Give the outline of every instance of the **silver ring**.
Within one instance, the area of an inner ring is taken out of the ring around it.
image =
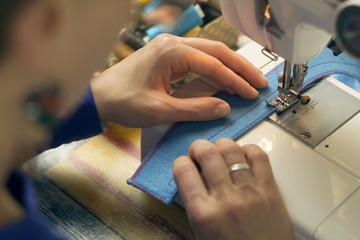
[[[250,168],[248,164],[246,163],[236,163],[238,164],[234,164],[228,167],[230,175],[233,172],[241,170],[249,170]]]

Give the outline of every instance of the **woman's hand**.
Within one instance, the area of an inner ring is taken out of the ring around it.
[[[288,214],[276,183],[274,179],[268,157],[257,145],[248,145],[241,147],[230,139],[220,139],[214,144],[204,140],[198,140],[191,145],[188,156],[178,158],[173,164],[175,180],[181,197],[185,205],[188,217],[198,239],[220,239],[224,240],[233,239],[247,240],[252,239],[260,240],[264,239],[285,240],[293,239],[292,229]],[[250,168],[229,172],[228,167],[238,163],[247,163]],[[198,163],[201,167],[206,184],[205,185],[194,162]]]
[[[91,81],[91,85],[99,115],[102,120],[114,122],[130,127],[147,127],[162,123],[167,123],[181,121],[198,121],[218,119],[227,116],[231,111],[229,105],[222,100],[212,97],[178,99],[169,95],[170,82],[181,79],[189,72],[196,73],[215,80],[226,88],[230,88],[245,99],[252,99],[258,96],[257,88],[263,88],[267,86],[267,81],[260,71],[245,59],[221,43],[203,39],[187,38],[182,38],[164,34],[154,39],[148,44],[118,64],[107,70]]]

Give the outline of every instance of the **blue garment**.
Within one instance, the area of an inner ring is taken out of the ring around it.
[[[30,179],[26,174],[19,171],[12,171],[8,180],[7,188],[12,195],[23,207],[25,211],[25,217],[18,222],[6,226],[0,227],[0,239],[3,240],[31,239],[42,240],[53,240],[64,239],[52,232],[46,223],[41,217],[36,196]],[[90,90],[82,100],[79,108],[67,121],[60,125],[59,128],[54,130],[53,138],[51,143],[51,147],[55,147],[65,143],[93,136],[103,132],[97,111],[91,90]]]
[[[65,143],[87,138],[97,135],[103,132],[98,114],[92,93],[90,88],[86,94],[81,101],[80,107],[78,109],[72,116],[63,123],[56,128],[53,132],[53,137],[50,144],[50,148],[53,148]]]
[[[269,81],[268,87],[259,91],[259,98],[252,100],[246,100],[236,95],[231,96],[225,92],[221,92],[215,95],[229,103],[232,110],[231,114],[226,118],[213,121],[203,122],[184,122],[175,124],[159,141],[145,158],[136,172],[128,182],[130,184],[167,204],[171,204],[177,193],[177,188],[173,178],[172,165],[174,160],[179,157],[188,154],[188,150],[193,141],[200,139],[206,139],[214,143],[218,138],[227,137],[233,139],[237,139],[270,115],[275,112],[275,108],[269,105],[264,101],[274,98],[277,94],[278,76],[284,67],[280,66],[266,74]],[[333,56],[332,51],[326,48],[318,57],[310,61],[309,68],[302,91],[324,77],[334,74],[340,74],[347,77],[347,79],[356,79],[360,74],[360,63],[353,60],[344,53],[337,57]]]
[[[32,185],[31,180],[25,173],[18,171],[13,171],[10,175],[8,180],[7,187],[10,192],[15,199],[22,205],[25,211],[25,216],[19,221],[0,228],[0,239],[5,240],[31,239],[42,240],[57,240],[64,239],[59,236],[54,232],[49,229],[42,218],[38,206],[38,202]]]

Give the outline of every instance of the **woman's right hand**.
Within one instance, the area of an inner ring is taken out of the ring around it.
[[[213,144],[205,140],[198,140],[191,145],[188,156],[178,158],[173,164],[175,180],[181,197],[185,205],[188,217],[198,239],[210,240],[215,239],[228,240],[226,239],[257,240],[263,239],[286,240],[293,240],[293,235],[291,223],[284,203],[274,178],[267,154],[255,145],[248,145],[241,147],[230,139],[223,138]],[[228,167],[238,163],[247,163],[251,169],[246,169],[230,172]],[[200,165],[206,184],[204,183],[194,162]]]

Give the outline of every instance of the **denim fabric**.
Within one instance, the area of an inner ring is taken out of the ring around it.
[[[277,96],[278,75],[284,67],[281,65],[266,74],[269,81],[268,87],[261,90],[258,98],[254,100],[246,100],[236,95],[232,96],[223,91],[221,91],[215,95],[229,103],[232,109],[230,116],[219,120],[204,122],[185,122],[177,123],[172,127],[168,131],[153,148],[144,160],[136,172],[127,182],[133,186],[136,187],[167,204],[171,204],[177,193],[177,189],[173,177],[172,164],[175,159],[183,155],[187,155],[190,144],[198,139],[206,139],[213,142],[220,138],[225,137],[237,139],[270,115],[274,113],[275,109],[267,105],[265,101]],[[339,74],[346,76],[350,79],[360,76],[360,64],[343,54],[335,58],[330,50],[326,49],[318,57],[310,61],[308,74],[304,82],[303,91],[325,77],[334,74]]]

